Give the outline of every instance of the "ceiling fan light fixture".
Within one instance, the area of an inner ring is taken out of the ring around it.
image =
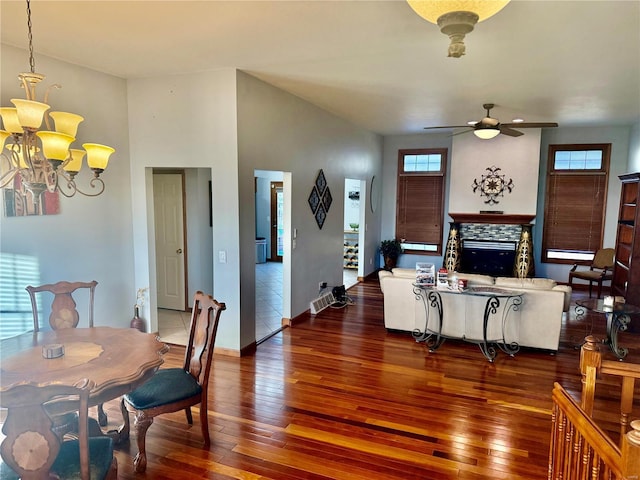
[[[485,140],[491,139],[496,137],[501,132],[497,126],[485,126],[483,127],[476,127],[472,132],[479,138]]]
[[[511,0],[406,0],[411,8],[420,16],[426,20],[439,26],[442,33],[446,34],[451,40],[448,53],[449,57],[458,58],[465,54],[466,48],[464,42],[465,35],[473,31],[475,24],[484,20],[498,13]]]

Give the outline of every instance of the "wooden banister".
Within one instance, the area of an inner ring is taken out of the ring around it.
[[[592,419],[557,382],[553,391],[553,401],[552,428],[548,476],[549,480],[598,479],[638,480],[640,476],[640,421],[631,422],[632,430],[622,438],[622,448],[620,448],[598,427]]]
[[[600,349],[601,343],[598,339],[592,336],[587,336],[581,349],[580,366],[582,377],[582,384],[581,407],[590,417],[593,412],[593,404],[597,377],[602,374],[616,376],[621,378],[620,420],[620,440],[621,444],[626,433],[629,428],[629,416],[632,411],[635,380],[640,378],[640,365],[636,364],[617,361],[603,360]]]

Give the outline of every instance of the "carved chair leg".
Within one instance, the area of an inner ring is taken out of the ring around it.
[[[97,406],[98,416],[98,422],[100,426],[107,426],[108,420],[107,421],[107,416],[104,410],[103,404],[102,403]]]
[[[207,410],[206,405],[201,403],[200,408],[200,420],[202,433],[204,440],[204,449],[208,449],[210,445],[210,438],[208,426],[208,414]]]
[[[135,416],[134,425],[136,436],[137,445],[139,450],[134,459],[133,463],[135,472],[140,473],[145,472],[147,463],[146,454],[146,432],[153,422],[153,417],[146,417],[144,412],[137,412]]]
[[[188,424],[192,425],[193,423],[193,421],[191,409],[190,407],[186,407],[185,410],[186,417]]]

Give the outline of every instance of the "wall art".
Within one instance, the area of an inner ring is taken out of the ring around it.
[[[502,169],[493,165],[484,169],[490,173],[481,176],[480,180],[474,179],[472,186],[473,192],[479,191],[481,197],[485,196],[488,199],[483,202],[486,204],[493,205],[499,203],[496,197],[503,197],[505,190],[511,193],[514,187],[513,180],[510,178],[507,182],[504,175],[499,173]]]
[[[308,198],[308,202],[317,224],[321,230],[332,202],[332,196],[322,169],[321,169],[318,174],[313,187]]]

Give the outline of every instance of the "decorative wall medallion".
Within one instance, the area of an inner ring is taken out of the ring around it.
[[[318,207],[318,208],[315,214],[315,218],[318,225],[320,229],[321,229],[323,225],[326,218],[326,212],[322,204]]]
[[[314,187],[312,190],[308,199],[308,202],[310,206],[311,210],[314,214],[317,210],[321,200],[316,188]]]
[[[495,198],[503,196],[506,189],[510,194],[514,187],[513,179],[505,180],[505,175],[500,175],[501,168],[495,166],[491,166],[484,169],[489,172],[487,175],[482,175],[480,181],[475,178],[472,185],[472,189],[474,193],[479,190],[480,196],[486,196],[488,199],[483,202],[490,205],[499,203],[499,201]]]
[[[322,203],[324,207],[325,211],[329,212],[328,211],[331,205],[332,201],[332,196],[331,196],[329,188],[326,188],[322,198]]]
[[[321,169],[316,179],[316,180],[315,184],[318,190],[318,192],[322,194],[324,190],[327,185],[325,177],[323,173],[323,170]]]
[[[309,204],[318,226],[321,230],[332,202],[332,196],[329,188],[327,185],[323,170],[320,170],[308,199]]]

